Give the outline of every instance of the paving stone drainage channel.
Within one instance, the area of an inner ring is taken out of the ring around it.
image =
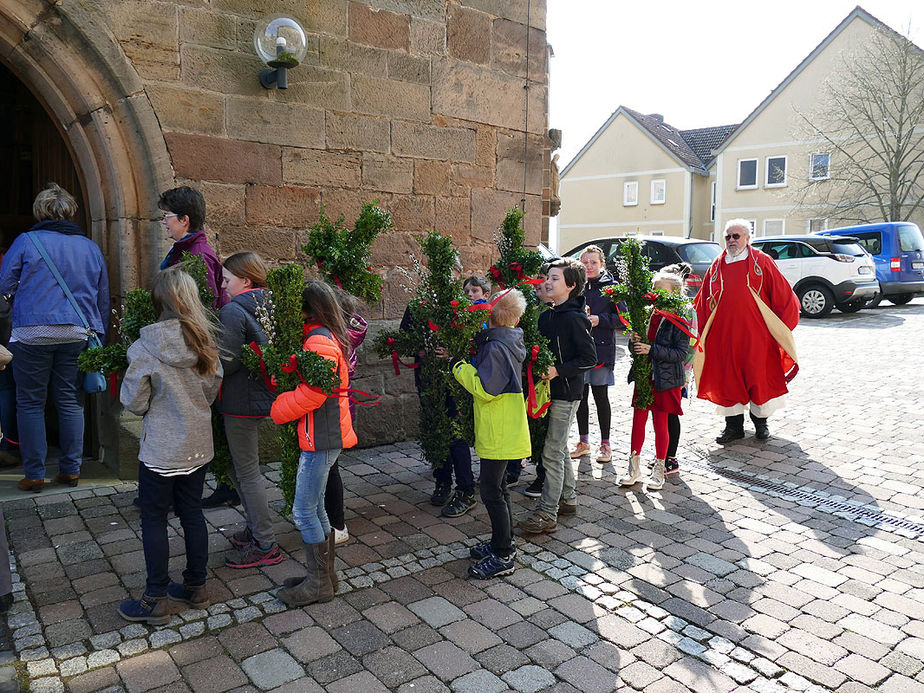
[[[625,563],[639,560],[617,549],[597,547],[570,551],[564,558],[527,541],[521,541],[518,562],[590,600],[617,620],[609,624],[615,631],[630,624],[725,673],[740,684],[765,693],[823,690],[801,677],[709,630],[701,628],[620,587],[618,583],[629,581]],[[89,637],[89,648],[82,642],[50,649],[13,564],[15,601],[29,603],[29,608],[10,617],[8,623],[20,664],[29,676],[31,693],[64,692],[64,679],[137,655],[222,630],[230,626],[257,620],[285,610],[286,606],[268,591],[211,605],[207,610],[188,610],[174,615],[171,622],[161,628],[132,623],[121,629]],[[483,536],[341,571],[340,595],[468,557],[469,547],[486,540]],[[579,623],[567,622],[553,628],[555,637],[578,650],[597,641],[599,636]],[[8,680],[14,676],[12,663],[0,667],[0,680]],[[422,619],[428,602],[441,597],[434,597],[408,606],[413,612],[419,604]],[[535,611],[543,607],[525,598],[519,608]],[[629,648],[638,643],[622,643]]]
[[[916,539],[924,535],[924,518],[905,517],[892,513],[885,512],[876,506],[865,505],[851,502],[845,498],[807,487],[800,487],[794,483],[772,478],[746,470],[729,468],[706,461],[705,455],[696,450],[694,445],[693,454],[699,454],[699,459],[689,457],[684,460],[682,470],[707,476],[724,478],[739,484],[743,487],[785,500],[792,501],[808,507],[816,507],[819,511],[831,514],[878,529],[895,533],[907,538]]]

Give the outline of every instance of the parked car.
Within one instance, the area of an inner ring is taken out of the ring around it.
[[[908,222],[886,222],[846,227],[818,232],[824,236],[850,236],[858,239],[859,244],[874,258],[881,293],[880,298],[873,301],[869,305],[877,304],[883,297],[898,306],[909,302],[915,295],[924,292],[924,236],[915,224]]]
[[[643,254],[649,259],[649,266],[652,271],[657,271],[669,265],[686,261],[693,269],[686,278],[688,294],[692,296],[698,292],[702,285],[703,276],[715,258],[721,254],[721,247],[716,243],[703,240],[664,236],[637,236],[633,239],[641,242]],[[619,251],[622,244],[628,237],[611,237],[588,241],[579,245],[564,253],[565,257],[579,258],[582,251],[589,245],[598,245],[606,255],[606,268],[613,276],[618,278],[617,261],[622,257]]]
[[[752,245],[772,257],[800,300],[802,313],[809,318],[820,318],[830,313],[835,306],[844,313],[855,312],[866,306],[868,301],[878,297],[880,290],[872,258],[853,237],[808,235],[788,236],[763,237],[752,240]]]

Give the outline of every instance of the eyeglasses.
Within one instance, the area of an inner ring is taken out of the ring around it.
[[[741,238],[741,234],[737,233],[733,233],[735,234],[726,234],[725,237],[726,240],[734,239],[737,240]]]
[[[168,213],[164,212],[162,216],[162,221],[166,222],[168,218],[173,217],[178,217],[178,214],[172,213]]]

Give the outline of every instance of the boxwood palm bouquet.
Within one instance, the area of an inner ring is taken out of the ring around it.
[[[647,328],[652,314],[656,311],[682,317],[689,308],[689,301],[684,295],[652,288],[653,273],[649,270],[649,259],[643,256],[640,242],[630,238],[621,244],[620,251],[623,257],[617,264],[617,275],[621,283],[603,287],[602,292],[615,302],[625,301],[627,309],[626,314],[620,314],[621,320],[631,331],[636,333],[643,343],[647,343]],[[652,369],[650,357],[632,352],[632,372],[634,376],[636,394],[634,406],[639,409],[647,409],[654,401],[651,387]]]

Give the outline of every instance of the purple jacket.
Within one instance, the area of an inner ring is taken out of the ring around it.
[[[216,297],[213,307],[216,311],[228,303],[228,299],[222,288],[222,265],[214,251],[209,244],[204,231],[199,230],[174,243],[161,265],[162,269],[178,264],[182,258],[182,253],[186,251],[193,255],[198,255],[205,261],[207,269],[207,284],[209,289]]]

